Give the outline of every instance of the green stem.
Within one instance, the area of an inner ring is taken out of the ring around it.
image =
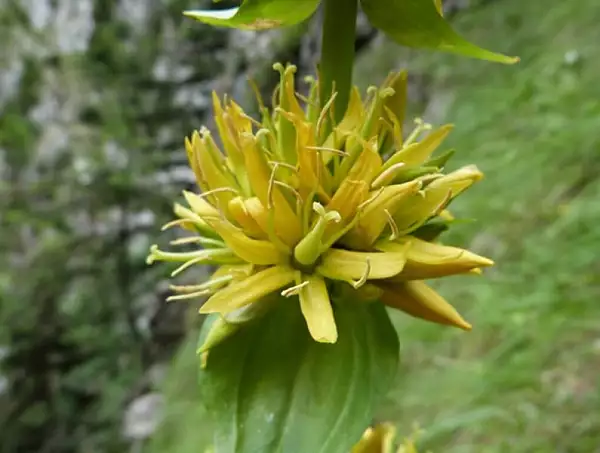
[[[324,13],[322,39],[321,58],[319,70],[320,74],[320,94],[321,106],[324,106],[331,96],[335,81],[335,90],[337,94],[334,105],[335,121],[339,122],[343,117],[347,107],[352,85],[352,72],[355,53],[355,34],[358,0],[324,0]]]

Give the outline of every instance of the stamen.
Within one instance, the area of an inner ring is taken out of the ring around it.
[[[424,225],[430,218],[438,215],[448,204],[452,198],[452,193],[450,190],[447,195],[433,210],[430,215],[412,224],[404,230],[400,232],[400,236],[403,236],[409,234]],[[424,191],[420,191],[416,193],[419,193],[424,199],[426,195]]]
[[[387,218],[387,222],[391,229],[392,233],[390,236],[389,240],[392,241],[396,240],[399,236],[399,230],[397,225],[388,209],[384,209],[384,213],[386,214]]]
[[[303,235],[307,234],[310,228],[311,224],[310,220],[311,220],[312,205],[311,201],[313,200],[316,195],[316,191],[313,190],[307,197],[306,203],[304,203],[302,211],[302,217]]]
[[[189,224],[193,222],[187,219],[176,219],[165,224],[161,227],[161,231],[165,231],[173,227],[178,226],[182,226],[187,223]]]
[[[379,91],[379,96],[382,100],[383,99],[393,96],[395,94],[395,90],[391,87],[385,87]]]
[[[198,285],[170,285],[169,287],[172,291],[179,292],[195,292],[203,290],[208,290],[215,287],[220,287],[234,279],[234,277],[231,273],[220,277],[217,277]]]
[[[290,185],[286,183],[279,181],[276,180],[272,182],[277,186],[282,187],[288,189],[296,198],[297,202],[301,205],[303,202],[302,198],[299,192],[294,188]]]
[[[260,111],[261,109],[261,111],[265,108],[260,91],[257,84],[256,83],[253,78],[248,78],[248,82],[256,98],[258,105]]]
[[[167,297],[166,300],[168,302],[191,299],[207,295],[211,293],[211,291],[209,290],[204,290],[200,291],[189,293],[174,295]]]
[[[157,244],[153,244],[150,249],[150,253],[145,261],[148,265],[152,264],[156,261],[186,261],[198,257],[203,257],[209,252],[205,250],[200,250],[189,252],[166,252],[159,249]]]
[[[277,168],[278,167],[274,167],[271,172],[269,179],[267,194],[267,209],[271,210],[273,207],[272,194],[275,181],[275,176]]]
[[[202,256],[188,261],[180,266],[171,273],[171,277],[174,277],[190,267],[198,263],[207,259],[207,257],[206,256]]]
[[[378,87],[372,85],[368,87],[366,91],[367,91],[367,102],[372,101],[371,97],[375,96],[376,95],[378,91]]]
[[[324,151],[331,152],[337,155],[343,156],[347,156],[349,154],[345,152],[345,151],[334,148],[329,147],[317,146],[307,146],[304,148],[311,150]]]
[[[317,122],[316,131],[316,137],[320,137],[321,133],[321,130],[326,119],[328,110],[331,109],[337,96],[337,92],[334,92],[330,98],[321,111]]]
[[[441,173],[432,173],[434,174],[429,174],[421,176],[422,177],[416,178],[424,184],[427,184],[438,179],[439,179],[445,175]]]
[[[240,116],[245,119],[248,120],[258,128],[262,128],[263,127],[262,123],[258,121],[252,117],[248,115],[244,112],[245,113],[241,113]]]
[[[179,246],[177,245],[196,244],[211,245],[217,247],[224,247],[225,244],[221,241],[215,239],[202,237],[203,236],[194,236],[190,237],[186,237],[177,239],[170,242],[170,245]]]
[[[366,207],[377,199],[383,193],[385,188],[383,187],[378,190],[376,194],[371,197],[360,204],[359,204],[357,208],[357,212],[363,211]],[[359,181],[357,182],[361,182],[363,181]]]
[[[180,262],[185,261],[183,265],[173,271],[171,275],[174,276],[178,274],[192,265],[202,261],[209,261],[212,259],[216,258],[228,260],[235,257],[230,250],[225,248],[197,250],[190,252],[165,252],[160,250],[157,245],[152,245],[150,251],[150,253],[146,259],[146,263],[150,265],[156,261]]]
[[[276,180],[275,179],[276,172],[279,167],[279,162],[274,162],[274,164],[270,175],[267,194],[267,209],[272,209],[273,205],[272,195],[273,193],[273,187],[276,185],[288,189],[295,197],[297,201],[297,205],[301,206],[302,202],[302,198],[298,191],[290,185]]]
[[[446,196],[442,201],[434,210],[432,215],[434,216],[438,216],[448,205],[452,198],[452,192],[453,191],[449,190]]]
[[[284,297],[290,297],[296,295],[298,295],[301,289],[309,284],[309,281],[304,281],[304,282],[286,289],[282,291],[281,292],[280,294]]]
[[[281,89],[281,85],[279,82],[275,87],[272,94],[271,101],[271,105],[274,106],[278,105],[279,103],[277,100],[279,93]]]
[[[215,193],[228,192],[230,192],[236,194],[236,196],[240,196],[239,192],[235,189],[231,187],[219,187],[221,188],[216,188],[209,191],[203,192],[197,195],[200,196],[198,197],[205,198]]]
[[[375,179],[371,185],[371,189],[375,189],[381,186],[387,185],[391,182],[398,171],[406,165],[403,163],[396,163],[384,171]]]
[[[295,92],[296,97],[308,105],[310,105],[314,107],[318,107],[318,104],[310,100],[310,99],[298,92]]]
[[[266,128],[262,128],[256,132],[255,136],[259,143],[262,141],[263,137],[268,141],[271,149],[268,149],[263,146],[263,149],[266,151],[267,155],[272,155],[274,154],[273,150],[277,149],[277,141],[275,136],[271,130]]]
[[[358,281],[352,281],[351,284],[354,288],[354,289],[358,289],[364,285],[368,280],[369,274],[370,276],[371,267],[370,260],[366,258],[366,266],[364,274],[361,277]]]
[[[432,129],[432,125],[424,122],[422,118],[416,118],[414,121],[416,125],[415,129],[412,132],[403,144],[403,148],[405,148],[414,142],[422,132],[427,131]]]
[[[273,166],[275,168],[274,169],[281,166],[282,167],[287,168],[295,173],[299,172],[296,166],[283,162],[268,160],[268,164]]]

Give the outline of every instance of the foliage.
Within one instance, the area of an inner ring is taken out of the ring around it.
[[[297,304],[282,298],[269,314],[260,320],[256,320],[236,335],[210,351],[200,374],[200,386],[205,404],[216,418],[214,439],[219,451],[237,452],[250,451],[305,451],[329,453],[346,453],[359,438],[353,438],[354,432],[360,434],[370,422],[370,415],[380,402],[396,372],[398,363],[398,341],[394,330],[382,305],[354,303],[349,307],[340,308],[336,314],[340,338],[334,345],[320,344],[310,337]]]
[[[442,0],[431,1],[413,0],[360,0],[361,7],[372,24],[398,43],[409,47],[434,49],[451,52],[467,56],[509,64],[517,62],[518,58],[509,57],[482,49],[469,42],[456,33],[442,16]],[[239,7],[228,9],[194,10],[186,11],[187,16],[212,25],[245,29],[264,29],[292,25],[307,19],[319,6],[319,0],[243,0]],[[342,1],[338,15],[344,14]]]
[[[0,435],[4,451],[123,451],[126,444],[120,429],[123,408],[129,401],[153,385],[145,375],[151,364],[170,356],[183,334],[180,320],[167,329],[169,319],[181,319],[182,307],[162,308],[162,295],[155,286],[162,274],[146,266],[144,261],[154,217],[163,218],[171,210],[164,198],[173,194],[169,173],[177,167],[177,153],[170,152],[176,145],[165,139],[164,130],[182,133],[200,118],[205,110],[175,104],[180,85],[150,76],[164,45],[157,39],[151,40],[118,14],[117,2],[89,2],[95,22],[86,51],[66,53],[56,45],[52,29],[42,29],[17,2],[4,2],[1,17],[11,26],[3,32],[8,52],[1,57],[8,67],[24,63],[19,85],[0,105],[0,147],[3,157],[0,191],[0,255],[0,347],[2,351],[0,378],[7,385],[0,394]],[[170,14],[167,6],[154,11],[151,20],[159,30],[174,25],[180,40],[190,33],[190,54],[225,40],[226,36],[214,31],[194,32],[181,28],[180,5]],[[207,64],[215,71],[221,70],[216,61],[200,60],[191,77],[208,78]]]

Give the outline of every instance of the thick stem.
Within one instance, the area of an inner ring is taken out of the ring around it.
[[[324,13],[322,37],[321,58],[319,70],[320,74],[320,98],[322,107],[328,101],[332,94],[334,86],[337,93],[334,106],[335,118],[336,122],[341,121],[346,110],[352,85],[352,72],[355,53],[355,34],[358,0],[324,0]]]

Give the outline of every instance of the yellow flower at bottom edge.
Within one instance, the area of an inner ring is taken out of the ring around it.
[[[357,298],[377,298],[387,305],[423,319],[468,330],[472,327],[439,295],[422,281],[454,274],[476,273],[493,262],[460,248],[445,246],[433,241],[452,219],[446,208],[453,199],[483,177],[476,167],[468,166],[447,174],[442,171],[451,152],[431,157],[452,128],[448,125],[435,130],[421,121],[405,139],[402,126],[406,81],[406,73],[392,74],[381,88],[370,87],[367,100],[362,102],[359,91],[354,88],[345,118],[333,127],[328,126],[333,102],[319,106],[315,81],[309,99],[299,98],[294,87],[295,67],[275,65],[281,76],[275,108],[267,110],[259,99],[262,113],[261,123],[247,116],[238,104],[213,97],[215,118],[223,149],[219,149],[210,132],[204,128],[185,140],[187,154],[201,193],[183,192],[188,206],[175,204],[176,219],[162,229],[178,225],[192,234],[173,242],[173,246],[196,245],[198,250],[170,253],[153,246],[147,260],[181,262],[172,277],[197,264],[220,266],[208,281],[196,285],[174,286],[172,300],[210,296],[199,312],[221,314],[218,332],[200,350],[207,350],[241,325],[260,313],[273,293],[298,299],[311,336],[318,342],[334,343],[338,339],[330,289],[335,286],[349,288]]]
[[[366,430],[361,439],[352,449],[350,453],[417,453],[415,442],[415,438],[420,433],[416,432],[410,437],[405,439],[396,450],[395,448],[396,428],[390,423],[382,423],[370,428]]]

